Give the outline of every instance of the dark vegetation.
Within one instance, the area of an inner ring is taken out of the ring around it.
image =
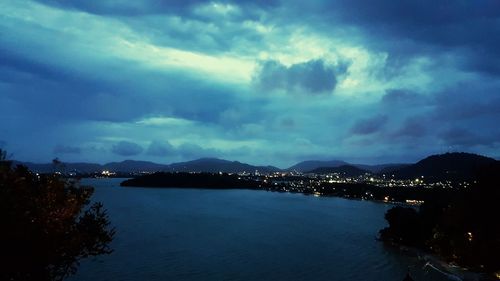
[[[323,183],[319,186],[314,188],[317,193],[318,191],[321,195],[328,196],[333,196],[346,198],[385,201],[387,197],[392,203],[405,203],[407,199],[423,201],[432,200],[440,198],[444,200],[462,191],[449,189],[433,188],[424,188],[404,187],[400,186],[396,187],[382,187],[364,183]]]
[[[413,179],[421,176],[425,176],[426,181],[432,182],[444,180],[455,181],[470,181],[474,179],[483,167],[490,165],[497,162],[495,159],[479,155],[468,153],[445,153],[447,154],[433,155],[428,157],[414,164],[406,166],[392,172],[396,178],[409,179]]]
[[[80,260],[86,257],[112,253],[109,244],[113,238],[115,231],[110,227],[110,223],[102,204],[98,203],[90,204],[90,198],[93,192],[93,188],[80,186],[78,182],[65,180],[54,174],[38,175],[33,173],[23,166],[12,167],[12,163],[5,160],[5,151],[0,151],[0,280],[35,280],[39,281],[60,280],[76,272]],[[55,160],[55,166],[61,163]]]
[[[420,248],[437,254],[450,262],[477,270],[491,273],[500,271],[500,225],[499,221],[500,209],[500,187],[499,183],[500,167],[499,162],[494,162],[477,171],[476,182],[468,189],[450,196],[435,198],[428,200],[417,210],[412,208],[394,207],[387,212],[385,217],[389,224],[387,228],[380,231],[380,235],[383,240]]]

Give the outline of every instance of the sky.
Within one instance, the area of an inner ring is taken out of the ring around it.
[[[193,0],[173,1],[149,0],[137,1],[115,0],[1,0],[0,6],[0,146],[16,159],[37,162],[48,162],[55,157],[67,162],[91,162],[102,163],[132,159],[168,163],[206,157],[215,157],[255,164],[270,164],[285,168],[301,160],[320,159],[337,159],[357,163],[413,162],[427,155],[452,151],[466,151],[498,158],[500,152],[500,0],[440,0],[399,1],[387,0],[366,1],[356,0],[316,1],[286,0],[211,2]]]

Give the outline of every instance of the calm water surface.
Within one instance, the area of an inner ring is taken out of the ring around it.
[[[378,230],[385,225],[384,214],[391,206],[373,202],[306,196],[299,194],[277,193],[263,191],[241,190],[165,189],[119,187],[120,179],[87,179],[82,182],[96,187],[94,199],[104,204],[117,231],[113,244],[114,254],[84,260],[72,281],[127,280],[215,280],[288,280],[377,280],[398,281],[402,280],[409,266],[417,280],[440,280],[431,272],[421,271],[422,264],[414,258],[404,255],[397,250],[374,240]]]

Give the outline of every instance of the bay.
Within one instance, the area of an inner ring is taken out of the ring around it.
[[[111,247],[115,250],[112,254],[83,260],[77,274],[67,279],[72,281],[137,280],[177,280],[181,281],[202,280],[288,280],[380,280],[401,281],[409,269],[416,280],[445,280],[436,274],[422,269],[422,262],[376,240],[377,231],[385,226],[384,213],[393,206],[374,202],[350,200],[331,197],[318,197],[296,194],[249,190],[223,190],[160,188],[140,188],[120,187],[119,183],[124,179],[84,179],[82,183],[96,187],[93,200],[103,203],[117,232]]]

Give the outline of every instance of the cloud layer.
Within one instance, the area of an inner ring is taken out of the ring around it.
[[[500,2],[494,0],[397,2],[384,0],[368,5],[363,1],[256,1],[204,2],[195,0],[183,1],[111,1],[5,0],[0,5],[0,144],[20,160],[45,161],[58,157],[65,161],[107,162],[133,158],[167,163],[207,156],[241,160],[256,164],[288,165],[307,158],[336,159],[360,162],[412,161],[431,153],[464,150],[498,157],[500,145],[500,95]]]

